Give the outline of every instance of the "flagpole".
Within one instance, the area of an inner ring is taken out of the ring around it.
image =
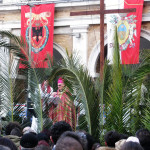
[[[32,7],[34,7],[34,5],[29,3],[27,4],[30,8],[30,20],[29,33],[29,53],[28,51],[29,59],[29,64],[31,65],[32,64],[31,61],[31,52],[32,50],[31,39],[32,25]],[[31,97],[30,92],[31,88],[30,87],[30,80],[31,78],[30,73],[30,69],[28,68],[29,69],[28,72],[28,98],[31,98],[30,95]]]
[[[32,7],[28,6],[30,7],[30,20],[29,33],[29,49],[28,53],[29,59],[29,64],[31,64],[31,27],[32,27],[31,23],[32,11]],[[30,94],[30,70],[28,66],[28,96],[29,100],[31,95]]]
[[[31,31],[32,25],[31,21],[32,15],[32,6],[30,5],[29,4],[30,8],[30,25],[29,29],[30,27],[29,34],[29,61],[31,64]]]

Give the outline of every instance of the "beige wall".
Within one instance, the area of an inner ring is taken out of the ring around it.
[[[66,35],[54,35],[54,42],[60,45],[63,49],[68,50],[69,54],[70,53],[72,52],[72,48],[73,42],[72,36]]]
[[[70,17],[70,12],[74,11],[73,12],[83,11],[98,10],[99,10],[100,7],[98,6],[87,6],[85,7],[76,7],[62,8],[56,8],[55,11],[55,18],[61,18]]]
[[[21,19],[21,11],[13,11],[11,12],[0,12],[0,20],[3,21],[20,21]]]
[[[100,26],[98,25],[92,24],[94,25],[90,25],[88,29],[88,59],[90,55],[90,54],[92,50],[96,45],[99,41],[100,37]],[[98,10],[99,8],[99,6],[86,6],[84,7],[76,7],[60,8],[56,8],[55,11],[55,19],[63,18],[67,18],[71,17],[70,14],[71,11],[94,10]],[[71,54],[73,47],[73,38],[71,35],[59,34],[55,35],[54,36],[54,42],[58,44],[64,49],[67,49]],[[0,12],[0,21],[8,22],[11,21],[20,21],[21,19],[21,10],[15,10],[17,11],[7,12]],[[150,22],[143,22],[141,28],[146,30],[150,31]],[[143,14],[148,13],[150,12],[150,5],[144,5],[143,12]],[[105,24],[105,34],[107,33],[106,26]],[[54,28],[57,29],[57,27]],[[63,26],[62,29],[63,31]]]
[[[150,22],[142,22],[141,28],[145,30],[146,30],[150,31]],[[150,5],[144,5],[143,10],[143,14],[150,13]]]

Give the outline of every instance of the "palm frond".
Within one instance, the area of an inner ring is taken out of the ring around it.
[[[94,81],[93,80],[90,76],[87,71],[83,66],[79,64],[78,59],[79,58],[75,55],[71,55],[69,58],[69,56],[65,57],[68,59],[64,62],[62,62],[56,67],[54,67],[52,72],[51,73],[50,80],[54,80],[55,78],[59,76],[63,76],[64,80],[65,78],[67,82],[65,83],[69,89],[73,96],[74,94],[75,96],[76,102],[78,105],[79,110],[80,108],[80,113],[83,112],[82,116],[80,117],[80,121],[82,120],[83,122],[78,122],[80,123],[79,127],[81,127],[84,123],[84,125],[87,124],[88,132],[95,136],[97,138],[99,138],[99,106],[99,100],[98,93],[95,89]],[[86,119],[81,119],[84,117]]]
[[[41,100],[42,98],[40,89],[40,85],[43,81],[45,76],[49,75],[49,82],[56,92],[57,83],[57,79],[62,76],[68,89],[69,94],[68,94],[70,102],[74,102],[76,106],[76,113],[75,124],[77,125],[77,129],[85,130],[91,134],[97,139],[101,139],[106,132],[110,130],[116,130],[121,133],[134,134],[136,130],[141,127],[145,127],[149,129],[149,107],[149,92],[150,56],[143,57],[143,62],[138,65],[121,65],[120,62],[117,35],[115,44],[114,61],[112,65],[108,65],[108,62],[105,63],[104,72],[104,80],[100,85],[100,80],[91,78],[85,66],[81,65],[78,56],[74,54],[70,56],[66,53],[66,57],[65,61],[56,62],[51,60],[49,56],[49,68],[45,69],[33,68],[32,63],[28,61],[28,56],[27,52],[28,48],[26,44],[16,36],[11,34],[10,32],[5,32],[1,31],[0,34],[1,34],[10,38],[12,42],[11,45],[3,40],[0,43],[0,47],[3,52],[5,47],[9,54],[12,54],[17,58],[15,62],[13,58],[8,60],[4,57],[5,53],[0,54],[0,60],[1,64],[0,69],[0,89],[1,103],[3,110],[1,106],[1,114],[10,112],[7,118],[12,121],[19,118],[19,116],[15,116],[15,111],[19,112],[21,107],[19,105],[14,112],[14,106],[20,101],[26,102],[28,96],[24,92],[28,90],[36,115],[38,123],[38,131],[41,131],[47,124],[51,125],[53,121],[49,119],[48,114],[49,109],[51,109],[52,105],[42,103],[47,102],[51,95],[49,95],[48,99],[43,99],[43,102]],[[19,69],[19,64],[18,60],[21,59],[26,68],[22,69]],[[20,80],[16,78],[18,76],[18,72],[23,74],[26,80]],[[148,91],[143,93],[143,86]],[[68,107],[70,107],[71,103],[67,103]],[[77,113],[80,112],[80,115]]]
[[[116,42],[117,46],[115,47],[114,58],[112,68],[112,84],[110,84],[110,87],[105,98],[107,100],[106,103],[106,129],[109,130],[116,130],[122,133],[133,134],[135,134],[135,131],[142,127],[143,125],[141,120],[145,114],[141,108],[141,101],[142,95],[141,88],[146,78],[150,72],[149,59],[150,58],[148,55],[143,61],[143,62],[138,65],[122,65],[121,67],[119,60],[119,52],[118,43],[116,38]],[[147,108],[145,106],[145,112],[147,112]]]
[[[107,94],[108,94],[109,98],[109,99],[106,103],[107,108],[106,109],[106,123],[107,129],[112,130],[117,130],[118,132],[125,133],[124,130],[124,128],[125,130],[124,125],[125,127],[123,118],[124,112],[124,108],[122,98],[123,85],[122,82],[122,71],[120,62],[119,51],[119,47],[117,35],[117,31],[115,37],[115,45],[113,59],[112,70],[111,74],[112,78],[112,84],[111,84]]]
[[[2,40],[0,44],[1,48],[5,47],[6,48],[8,52],[8,56],[7,57],[1,57],[1,63],[9,69],[4,69],[4,66],[1,72],[1,81],[3,86],[1,86],[2,88],[2,97],[3,97],[7,98],[7,102],[6,100],[2,102],[4,107],[4,110],[6,106],[6,110],[11,112],[11,117],[9,120],[13,121],[13,112],[14,114],[13,108],[15,104],[19,102],[22,96],[22,95],[26,96],[26,93],[22,93],[28,89],[28,93],[30,93],[31,99],[35,105],[34,106],[38,111],[36,112],[38,117],[38,123],[39,121],[38,127],[38,131],[41,131],[43,127],[43,119],[41,99],[41,93],[37,90],[39,92],[34,92],[36,91],[34,90],[39,89],[39,83],[43,82],[44,73],[43,75],[43,70],[41,71],[37,69],[31,67],[31,65],[29,61],[28,60],[27,47],[23,40],[14,35],[9,32],[3,31],[1,31],[0,34],[12,40],[12,43],[9,43]],[[21,87],[22,83],[22,81],[17,79],[16,78],[18,74],[18,72],[13,71],[15,70],[19,70],[17,71],[22,72],[23,76],[27,79],[23,81],[25,82],[26,82],[24,87]],[[9,54],[11,53],[18,58],[18,62],[14,65],[13,60],[9,59]],[[21,64],[24,64],[26,68],[23,69],[19,69],[19,63],[19,59],[23,60]],[[28,95],[22,100],[26,103]],[[6,58],[8,57],[8,60],[12,60],[6,63]]]

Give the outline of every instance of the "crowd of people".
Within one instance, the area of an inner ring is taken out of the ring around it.
[[[46,112],[48,117],[53,121],[53,125],[48,129],[43,129],[39,134],[32,125],[25,127],[22,129],[21,125],[17,122],[10,122],[4,129],[4,134],[0,136],[0,150],[150,150],[150,131],[147,129],[141,129],[137,131],[135,135],[129,137],[125,134],[119,133],[116,131],[111,131],[107,132],[104,136],[104,142],[95,140],[92,135],[84,131],[75,131],[75,107],[73,103],[69,97],[70,94],[67,89],[62,78],[59,78],[58,83],[58,90],[55,92],[53,92],[53,89],[49,84],[48,80],[45,80],[41,85],[41,90],[43,110],[48,109]],[[50,105],[52,107],[47,107]]]
[[[64,121],[59,121],[54,124],[48,129],[44,129],[40,133],[36,133],[32,128],[28,126],[22,129],[19,123],[17,122],[10,122],[5,128],[5,134],[0,136],[0,150],[150,150],[150,131],[146,129],[142,129],[138,130],[134,136],[132,136],[128,137],[127,135],[119,133],[116,131],[110,131],[106,133],[104,137],[105,145],[106,146],[101,146],[101,144],[93,138],[93,136],[88,133],[84,131],[73,131],[73,130],[69,123],[68,123]]]

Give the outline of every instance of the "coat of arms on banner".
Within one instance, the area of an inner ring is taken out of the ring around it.
[[[128,47],[129,45],[129,48],[134,48],[135,46],[135,44],[134,37],[137,36],[136,31],[136,24],[137,20],[135,19],[136,17],[136,15],[131,15],[127,17],[121,17],[121,18],[115,15],[112,15],[110,21],[110,23],[117,26],[118,39],[119,43],[119,49],[122,51],[126,50]]]
[[[48,23],[48,19],[46,18],[50,17],[51,13],[49,12],[45,12],[38,14],[32,13],[31,22],[32,26],[31,31],[31,39],[32,51],[35,53],[37,53],[43,50],[47,43],[49,36]],[[25,18],[28,18],[26,24],[27,25],[26,32],[26,40],[29,45],[29,37],[30,21],[30,13],[26,13],[25,16]]]

